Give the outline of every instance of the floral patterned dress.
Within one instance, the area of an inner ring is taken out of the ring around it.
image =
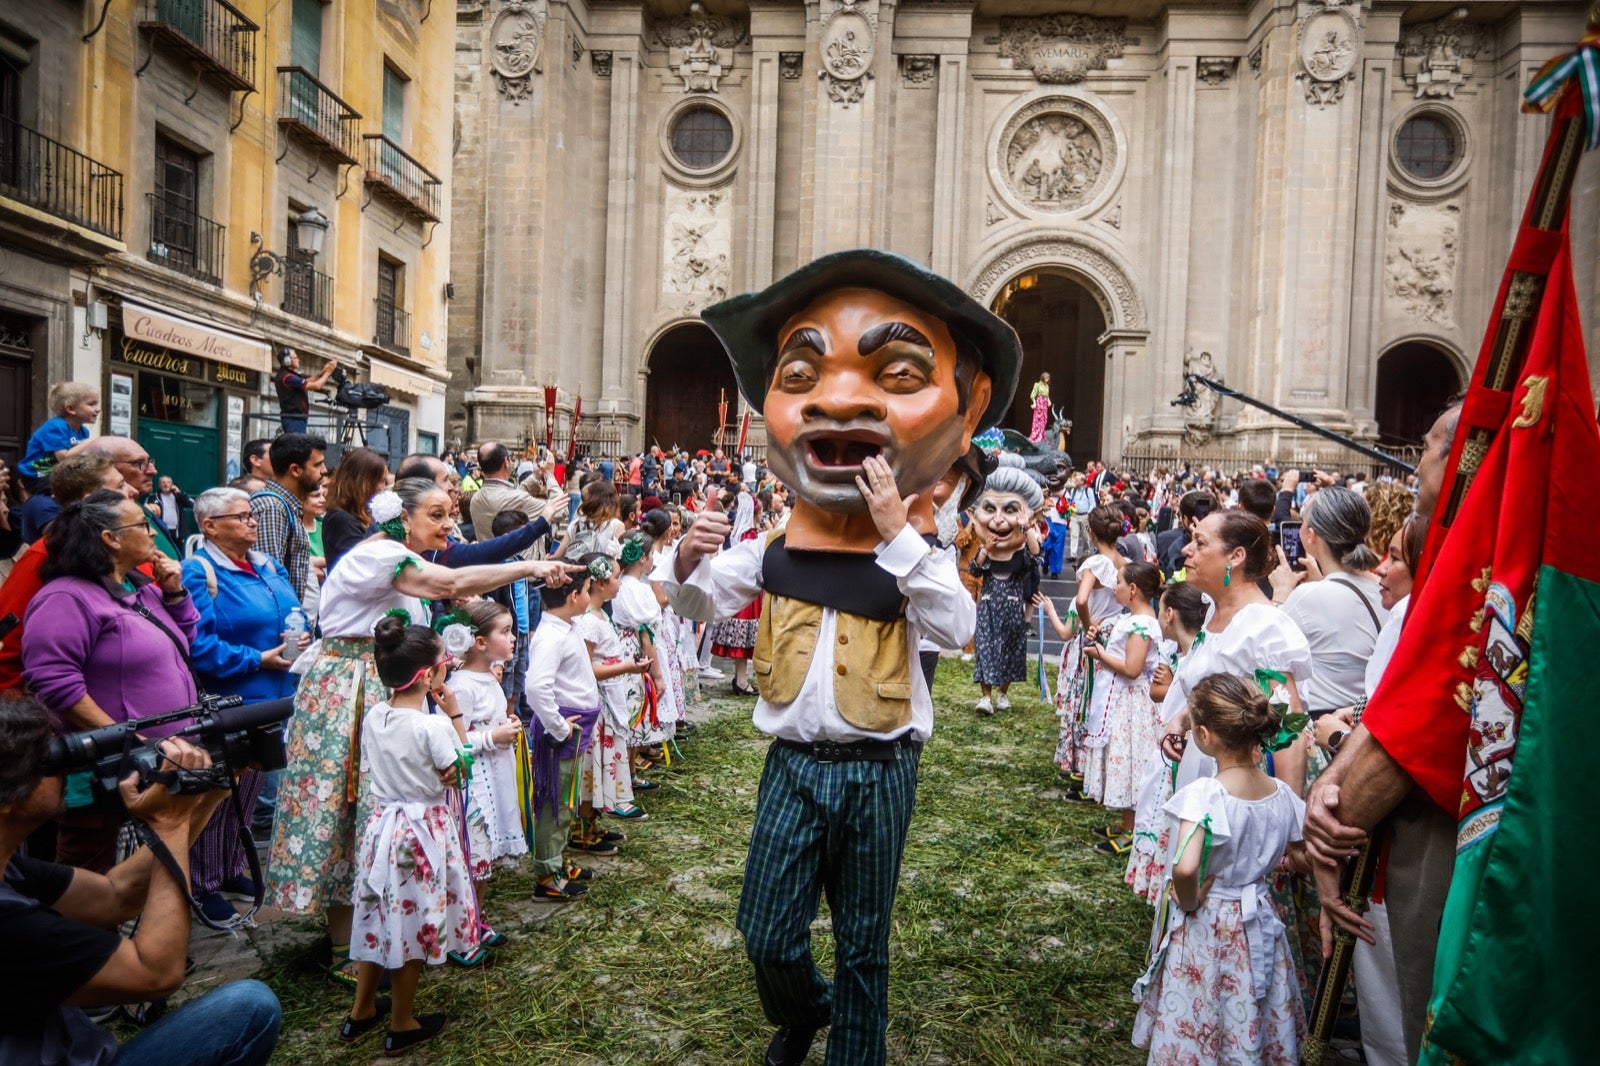
[[[371,789],[372,807],[359,843],[354,888],[350,958],[396,969],[413,960],[442,965],[448,952],[468,953],[476,949],[482,935],[459,825],[437,773],[455,764],[461,748],[454,727],[445,716],[380,703],[367,712],[362,729],[362,770]]]
[[[1216,1063],[1296,1065],[1306,1020],[1286,932],[1270,900],[1266,882],[1290,841],[1299,840],[1305,805],[1280,781],[1273,795],[1254,802],[1233,797],[1215,778],[1202,778],[1179,790],[1164,807],[1174,827],[1184,820],[1209,831],[1210,845],[1200,878],[1215,877],[1210,890],[1192,917],[1172,905],[1150,966],[1132,989],[1138,1008],[1132,1043],[1150,1051],[1149,1061],[1167,1066],[1209,1066]]]
[[[1057,683],[1056,708],[1061,724],[1055,756],[1056,765],[1065,772],[1082,773],[1084,760],[1083,740],[1085,720],[1089,709],[1085,704],[1092,696],[1097,679],[1093,662],[1082,655],[1088,623],[1105,621],[1123,610],[1115,596],[1117,568],[1113,560],[1097,553],[1086,558],[1078,567],[1077,580],[1081,584],[1086,573],[1093,573],[1099,585],[1089,593],[1090,620],[1079,620],[1077,633],[1063,645]]]
[[[380,537],[357,544],[342,559],[325,583],[321,622],[324,636],[297,660],[310,666],[297,687],[287,746],[287,764],[281,776],[267,877],[268,904],[297,915],[315,913],[325,906],[350,904],[362,785],[358,770],[357,743],[364,711],[389,698],[388,690],[378,678],[372,661],[374,624],[391,608],[405,609],[415,621],[426,620],[422,602],[397,592],[391,584],[398,569],[422,562],[404,546]]]
[[[1115,811],[1134,807],[1138,772],[1148,754],[1157,748],[1160,726],[1156,706],[1150,696],[1150,684],[1160,656],[1160,630],[1154,616],[1124,614],[1115,621],[1105,651],[1114,658],[1124,658],[1130,637],[1139,636],[1148,641],[1144,664],[1138,677],[1131,679],[1097,663],[1097,695],[1086,722],[1083,759],[1086,794]]]
[[[1124,880],[1135,892],[1153,905],[1158,902],[1167,873],[1166,865],[1170,844],[1170,825],[1163,808],[1173,791],[1177,764],[1166,757],[1157,747],[1143,759],[1135,806],[1135,824],[1134,837]],[[1161,658],[1176,672],[1178,665],[1178,648],[1175,641],[1161,641]],[[1157,746],[1163,725],[1164,705],[1153,703]]]
[[[641,675],[629,673],[598,681],[603,703],[596,741],[591,745],[582,771],[581,796],[599,810],[610,811],[633,806],[634,798],[628,752],[631,718],[643,699]],[[614,665],[632,657],[637,650],[637,642],[629,652],[613,623],[602,611],[590,610],[578,617],[573,624],[574,629],[590,648],[592,661],[598,665]]]
[[[493,729],[516,721],[508,712],[507,699],[499,682],[487,671],[457,670],[446,684],[456,695],[474,758],[471,779],[463,792],[469,863],[473,880],[487,880],[494,865],[509,865],[515,857],[528,853],[528,848],[518,800],[515,746],[497,746],[492,739]]]
[[[652,587],[640,578],[624,575],[613,605],[612,617],[626,653],[630,658],[642,647],[641,632],[648,629],[665,680],[668,660],[663,651],[664,635],[662,631],[663,614]],[[668,682],[655,687],[655,709],[646,707],[643,718],[631,730],[629,746],[637,748],[665,742],[673,738],[680,715],[673,686]],[[634,705],[630,712],[636,717],[641,709]]]

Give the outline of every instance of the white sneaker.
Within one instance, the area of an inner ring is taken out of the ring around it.
[[[977,702],[975,708],[978,714],[988,716],[994,714],[994,706],[989,697],[981,697]]]
[[[963,663],[969,663],[973,661],[974,657],[972,653],[963,653],[960,657],[960,661]]]
[[[1007,695],[1001,693],[998,697],[995,703],[995,708],[1000,711],[1005,711],[1011,709],[1011,703]]]
[[[727,675],[719,669],[713,666],[707,666],[699,668],[699,676],[706,679],[719,680],[726,679]]]

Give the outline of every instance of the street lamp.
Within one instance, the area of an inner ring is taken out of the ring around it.
[[[313,205],[291,219],[295,232],[295,248],[315,258],[320,252],[331,221]],[[257,231],[251,231],[250,240],[255,249],[249,261],[251,273],[249,292],[258,303],[261,299],[260,286],[271,275],[283,276],[284,268],[284,257],[264,247],[264,239]]]

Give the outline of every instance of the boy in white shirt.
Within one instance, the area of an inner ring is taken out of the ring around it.
[[[531,638],[524,696],[536,719],[530,729],[534,770],[535,843],[534,864],[539,876],[534,898],[567,902],[586,895],[588,886],[568,877],[562,854],[573,812],[566,802],[571,791],[576,760],[592,742],[602,702],[586,645],[571,623],[589,607],[591,578],[586,574],[563,587],[541,589],[543,613]]]

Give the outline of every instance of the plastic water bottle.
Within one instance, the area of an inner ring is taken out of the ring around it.
[[[285,646],[282,655],[288,661],[294,661],[300,653],[300,640],[309,631],[309,618],[302,608],[294,607],[286,616],[281,636]]]

